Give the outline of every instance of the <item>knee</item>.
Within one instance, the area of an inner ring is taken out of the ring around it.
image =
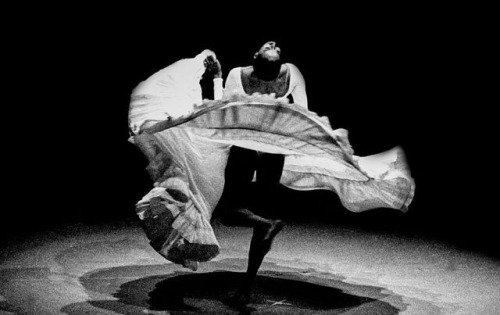
[[[230,211],[225,211],[220,214],[219,219],[220,221],[224,226],[233,227],[241,226],[242,225],[239,219],[235,214]]]
[[[235,226],[234,221],[234,217],[235,216],[231,215],[232,203],[229,201],[231,200],[221,199],[214,212],[212,217],[216,219],[226,226]]]

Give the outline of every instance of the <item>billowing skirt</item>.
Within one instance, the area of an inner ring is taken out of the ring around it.
[[[221,196],[224,185],[224,172],[230,146],[237,146],[258,151],[285,155],[285,163],[280,182],[287,187],[298,190],[326,189],[336,193],[345,207],[350,211],[359,212],[377,208],[390,208],[406,212],[413,198],[415,186],[402,149],[398,147],[379,154],[363,157],[355,156],[349,143],[347,131],[343,129],[332,129],[327,118],[321,117],[294,104],[288,104],[273,98],[242,96],[240,99],[207,102],[190,115],[173,121],[162,122],[129,140],[139,147],[149,160],[148,170],[155,183],[153,189],[137,203],[136,209],[151,244],[159,253],[172,262],[183,264],[210,260],[219,253],[219,245],[210,224],[212,214]]]

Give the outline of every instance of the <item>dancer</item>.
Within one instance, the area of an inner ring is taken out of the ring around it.
[[[157,81],[163,92],[153,96],[134,92],[129,115],[130,125],[134,135],[130,140],[141,148],[149,160],[148,169],[154,181],[154,188],[137,203],[136,210],[153,248],[170,261],[195,270],[199,262],[208,261],[217,256],[220,248],[210,222],[216,204],[245,207],[235,202],[221,197],[225,180],[234,174],[231,170],[234,164],[228,162],[230,147],[239,147],[250,150],[251,154],[244,153],[246,158],[254,162],[264,152],[286,157],[278,164],[253,162],[247,170],[237,167],[235,173],[242,172],[241,187],[249,183],[252,171],[257,170],[257,183],[260,175],[271,177],[258,184],[274,186],[280,184],[292,189],[301,190],[325,189],[335,192],[346,209],[355,213],[377,208],[390,208],[406,212],[412,200],[415,186],[401,148],[368,157],[355,156],[349,144],[346,129],[333,129],[326,117],[320,117],[301,106],[270,95],[227,94],[220,100],[198,102],[201,98],[201,93],[190,98],[184,96],[190,91],[199,90],[199,77],[206,69],[206,55],[173,64],[165,69],[170,81]],[[251,284],[260,265],[282,223],[265,218],[261,227],[256,226],[258,219],[247,213],[236,219],[253,219],[254,237],[259,241],[251,248],[248,277],[238,293],[241,304],[248,302]],[[175,104],[185,109],[175,114],[168,114]],[[267,165],[271,172],[259,172],[259,165]],[[242,211],[232,211],[228,208],[225,214],[239,216]],[[242,195],[240,187],[235,186],[235,196]]]
[[[225,188],[217,211],[224,225],[252,227],[253,231],[250,247],[247,270],[244,282],[234,297],[234,302],[242,304],[248,303],[253,282],[265,256],[270,250],[274,238],[280,231],[284,224],[281,220],[272,220],[256,214],[250,210],[248,193],[252,190],[250,185],[255,173],[260,212],[268,213],[269,201],[276,199],[279,184],[285,159],[284,155],[261,152],[240,147],[234,145],[230,151],[225,174]],[[238,67],[231,70],[226,81],[224,93],[228,95],[241,94],[272,94],[278,98],[285,97],[307,109],[307,98],[304,79],[297,67],[289,63],[283,63],[281,57],[281,50],[274,41],[268,41],[262,45],[253,57],[253,65],[245,67]]]

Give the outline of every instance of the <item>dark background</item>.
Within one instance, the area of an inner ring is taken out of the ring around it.
[[[14,97],[8,103],[22,119],[8,118],[6,171],[14,175],[8,177],[4,215],[1,228],[4,241],[36,231],[77,223],[94,224],[124,220],[135,221],[134,203],[151,188],[145,169],[145,160],[133,145],[128,143],[127,114],[130,93],[137,84],[153,73],[181,58],[192,57],[206,48],[214,50],[222,64],[224,79],[232,67],[249,65],[254,52],[267,40],[275,40],[281,48],[284,60],[297,66],[305,77],[310,110],[329,117],[333,128],[348,128],[355,153],[360,156],[378,153],[400,144],[406,152],[417,187],[415,198],[406,216],[394,210],[379,209],[355,215],[343,209],[334,193],[316,192],[289,194],[280,205],[287,211],[278,213],[292,222],[327,223],[383,232],[409,234],[447,242],[468,249],[498,255],[498,250],[491,241],[496,238],[494,208],[489,202],[485,183],[477,176],[484,171],[479,161],[472,125],[472,86],[466,81],[470,66],[466,61],[472,48],[463,38],[469,33],[467,25],[425,15],[400,15],[396,18],[392,16],[353,17],[337,20],[322,16],[320,26],[292,21],[284,28],[283,22],[263,24],[259,19],[251,20],[255,27],[237,28],[231,23],[219,26],[206,22],[189,28],[173,23],[98,23],[89,18],[82,24],[66,20],[30,30],[29,37],[15,36],[13,46],[20,48],[15,54],[15,70],[9,79],[16,86],[7,93]]]

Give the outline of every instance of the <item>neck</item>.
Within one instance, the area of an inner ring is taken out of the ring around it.
[[[270,81],[275,79],[279,76],[281,68],[281,61],[279,60],[272,61],[265,59],[259,58],[255,58],[253,66],[254,71],[254,75],[258,78],[265,81]]]

